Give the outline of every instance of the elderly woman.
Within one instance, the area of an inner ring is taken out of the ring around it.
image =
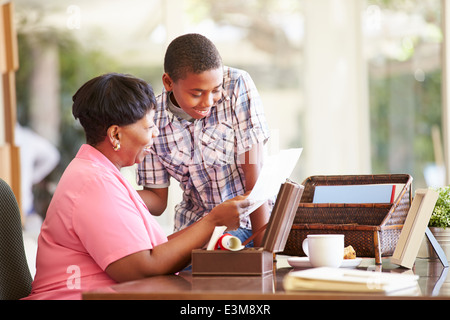
[[[82,291],[155,275],[175,273],[188,265],[192,249],[200,248],[208,242],[215,226],[225,225],[231,230],[239,227],[239,215],[250,203],[242,197],[234,198],[216,207],[205,217],[188,228],[167,237],[153,217],[136,191],[120,173],[120,168],[142,162],[158,132],[153,122],[155,98],[151,87],[143,81],[131,76],[116,74],[107,74],[94,78],[83,85],[73,97],[73,116],[79,120],[85,131],[87,144],[83,145],[62,176],[50,205],[39,236],[35,278],[29,299],[80,299]]]

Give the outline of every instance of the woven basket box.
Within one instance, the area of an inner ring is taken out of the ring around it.
[[[358,257],[374,257],[377,264],[381,264],[381,256],[391,256],[394,251],[412,202],[412,176],[405,174],[394,174],[392,175],[362,175],[328,176],[313,176],[308,178],[302,183],[305,188],[295,216],[293,224],[283,254],[298,256],[305,256],[302,247],[303,240],[310,234],[345,234],[345,246],[352,245],[356,252]],[[374,184],[392,184],[397,186],[397,196],[392,203],[355,204],[321,203],[312,203],[316,186],[359,185],[371,185]]]

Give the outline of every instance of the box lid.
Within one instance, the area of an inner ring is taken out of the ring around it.
[[[295,216],[304,188],[305,187],[289,180],[286,180],[281,186],[265,232],[262,243],[264,250],[275,253],[283,251],[293,223]]]

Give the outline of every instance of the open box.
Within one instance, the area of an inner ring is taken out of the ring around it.
[[[263,239],[262,247],[252,248],[248,248],[238,251],[214,250],[197,249],[192,251],[192,271],[193,275],[208,275],[251,276],[263,276],[273,272],[274,254],[283,251],[297,210],[304,187],[298,184],[288,181],[286,181],[280,188],[271,216],[267,225]]]
[[[305,188],[285,247],[284,254],[296,256],[304,256],[302,245],[303,240],[310,234],[345,234],[345,246],[352,245],[358,257],[374,257],[377,264],[381,264],[381,256],[391,256],[394,252],[407,215],[412,202],[412,176],[405,174],[391,174],[389,175],[352,175],[330,176],[313,176],[306,179],[302,184]],[[314,194],[317,186],[335,186],[376,185],[378,184],[397,185],[397,193],[392,203],[358,203],[354,204],[342,203],[313,203]]]

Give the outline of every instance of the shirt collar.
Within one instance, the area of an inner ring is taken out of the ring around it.
[[[116,172],[120,172],[118,168],[102,153],[98,150],[92,146],[88,144],[83,144],[80,148],[76,156],[76,158],[88,160],[92,161],[95,163],[100,164],[105,167],[111,170]]]
[[[159,128],[163,128],[167,126],[171,121],[172,123],[175,117],[180,118],[191,122],[193,121],[188,120],[188,117],[192,119],[189,115],[180,108],[176,107],[170,100],[170,96],[171,92],[166,91],[164,87],[162,93],[160,97],[161,101],[157,108],[157,111],[155,115],[155,122],[158,124]],[[230,97],[229,96],[224,88],[222,88],[222,98],[218,101],[217,105],[221,104],[225,101],[229,101]]]
[[[167,101],[168,111],[180,118],[186,120],[190,122],[194,122],[196,120],[192,117],[181,108],[177,106],[172,102],[171,98],[172,92],[168,92],[167,95]]]

